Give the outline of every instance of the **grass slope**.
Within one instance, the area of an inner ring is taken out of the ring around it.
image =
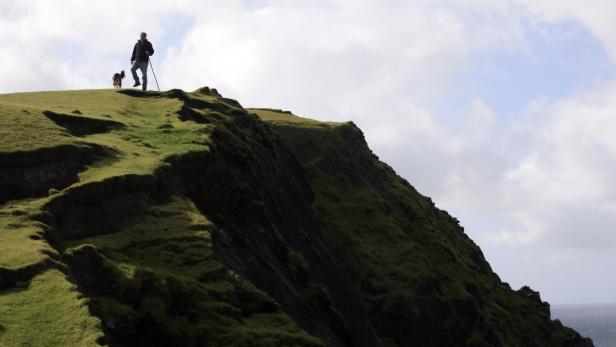
[[[156,93],[120,93],[108,90],[85,90],[81,91],[0,94],[0,155],[12,159],[0,165],[0,177],[11,183],[0,188],[0,230],[0,346],[15,346],[170,345],[320,345],[319,340],[307,334],[290,319],[271,298],[237,275],[229,272],[213,256],[210,232],[213,226],[186,197],[151,197],[153,186],[174,159],[209,152],[211,125],[183,120],[187,99],[212,106],[211,110],[190,111],[193,117],[209,113],[222,117],[218,110],[232,108],[233,101],[202,92],[186,95],[182,92]],[[71,234],[63,231],[75,216],[87,225]],[[112,216],[129,208],[132,214]],[[88,218],[91,226],[99,225],[99,229],[88,231]],[[76,148],[75,155],[67,155],[67,148]],[[101,219],[96,217],[101,211],[109,213]]]
[[[0,345],[5,346],[93,346],[97,345],[97,340],[103,336],[98,319],[90,315],[88,311],[87,301],[81,298],[74,285],[70,283],[64,274],[57,270],[51,269],[37,275],[30,280],[0,294]]]
[[[211,231],[214,227],[187,198],[176,197],[166,203],[149,207],[142,217],[115,233],[66,242],[62,246],[75,275],[80,279],[91,299],[93,311],[102,317],[112,345],[128,342],[135,345],[272,345],[279,344],[320,345],[318,340],[309,336],[296,326],[272,299],[236,275],[229,274],[222,264],[215,259],[212,249]],[[93,273],[100,275],[92,279]]]
[[[204,88],[191,93],[175,90],[164,92],[93,90],[8,94],[0,96],[0,247],[0,346],[155,346],[265,346],[376,345],[376,329],[384,345],[524,345],[588,345],[574,332],[549,321],[549,307],[528,287],[515,292],[497,278],[483,258],[480,250],[463,232],[457,221],[418,193],[370,152],[359,130],[351,123],[324,123],[272,109],[251,109],[268,123],[269,127],[236,103]],[[342,258],[346,272],[337,263]]]

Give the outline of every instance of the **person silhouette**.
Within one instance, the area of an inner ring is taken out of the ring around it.
[[[131,60],[131,70],[135,83],[132,87],[136,87],[142,84],[142,89],[143,91],[147,90],[147,70],[149,61],[149,57],[154,54],[154,50],[151,42],[147,40],[147,34],[141,31],[140,38],[135,45],[132,53]],[[137,74],[137,69],[141,70],[142,77],[143,83],[140,83],[139,78]]]

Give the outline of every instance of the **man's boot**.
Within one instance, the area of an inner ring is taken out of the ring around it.
[[[134,83],[133,87],[137,87],[138,86],[142,84],[138,81],[140,80],[135,80],[135,83]]]

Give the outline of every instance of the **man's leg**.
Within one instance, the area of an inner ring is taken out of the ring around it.
[[[147,90],[147,73],[148,63],[147,61],[145,62],[140,62],[140,69],[142,73],[142,81],[143,79],[142,89],[143,91]]]
[[[133,87],[139,86],[140,85],[139,78],[136,72],[136,71],[139,67],[139,62],[137,61],[135,61],[132,66],[131,69],[132,75],[134,79],[135,83]]]

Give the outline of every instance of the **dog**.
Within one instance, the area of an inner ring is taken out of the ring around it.
[[[113,84],[114,89],[121,89],[122,87],[122,80],[125,76],[125,73],[123,69],[120,73],[115,73],[112,78]]]

